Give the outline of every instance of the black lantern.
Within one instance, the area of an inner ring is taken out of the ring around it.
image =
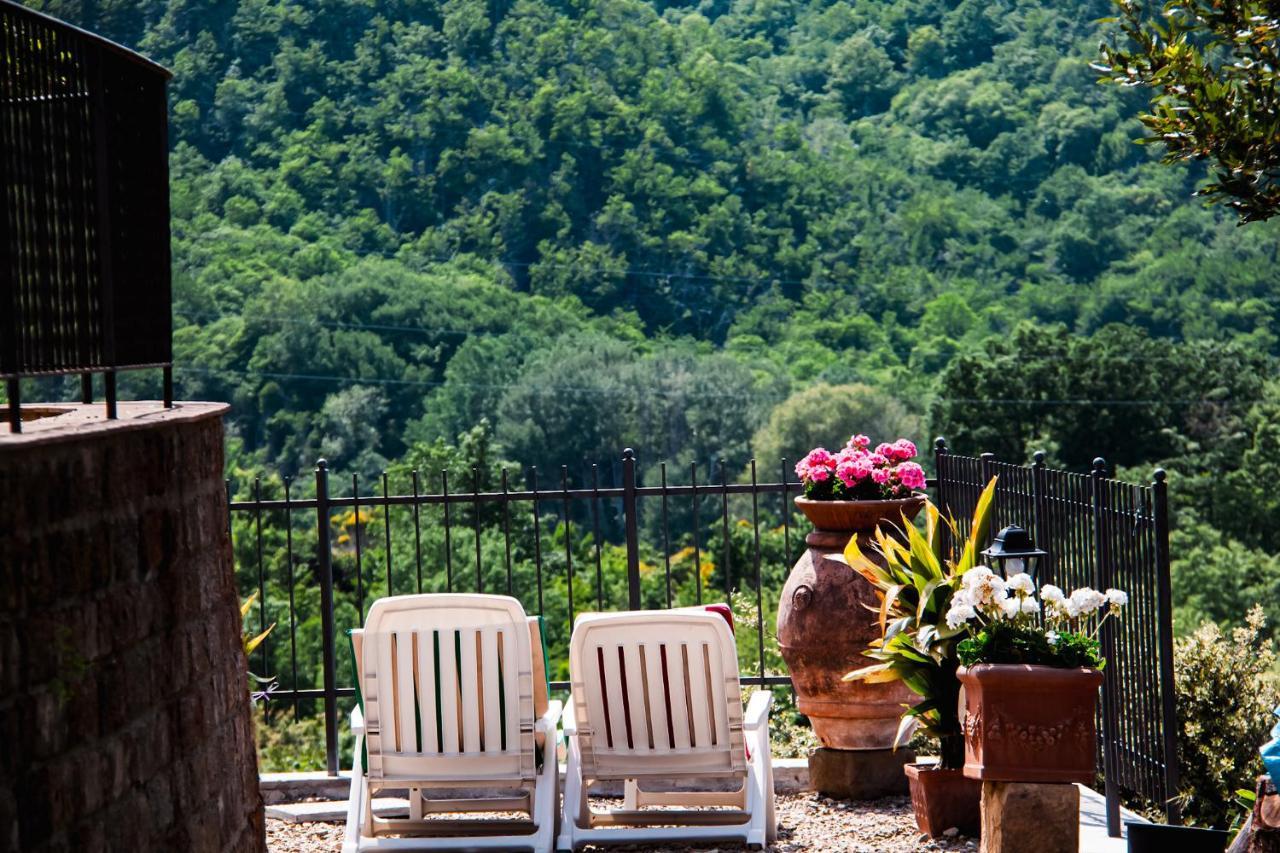
[[[1010,575],[1025,572],[1035,579],[1041,558],[1048,556],[1047,552],[1036,548],[1028,531],[1018,525],[1011,525],[1004,528],[997,533],[991,546],[981,552],[998,568],[1001,576],[1006,578]]]

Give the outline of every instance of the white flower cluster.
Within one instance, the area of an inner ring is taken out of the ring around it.
[[[1034,580],[1023,571],[1003,579],[986,566],[975,566],[963,575],[961,587],[954,595],[945,618],[948,626],[955,629],[973,620],[988,621],[997,620],[1024,621],[1040,614],[1043,600],[1046,618],[1052,622],[1078,619],[1098,612],[1105,606],[1111,611],[1117,611],[1128,604],[1128,595],[1119,589],[1108,589],[1105,594],[1086,587],[1074,590],[1069,597],[1057,586],[1046,584],[1041,587],[1037,602]]]

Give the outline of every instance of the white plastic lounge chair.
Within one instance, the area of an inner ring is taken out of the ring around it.
[[[562,721],[569,751],[558,850],[572,850],[581,845],[609,843],[642,844],[711,840],[741,841],[760,847],[775,839],[772,772],[769,755],[768,714],[772,696],[767,690],[756,691],[743,714],[735,645],[728,624],[719,613],[682,610],[587,614],[577,618],[571,642],[570,661],[572,696]],[[600,813],[590,808],[586,791],[593,781],[623,781],[623,808]],[[660,781],[688,788],[693,781],[709,779],[727,780],[733,791],[655,791],[652,784]]]
[[[538,621],[528,619],[518,601],[507,596],[438,594],[384,598],[372,604],[362,632],[352,632],[360,700],[351,717],[356,741],[343,853],[391,850],[551,850],[555,839],[558,785],[555,727],[561,703],[548,702]],[[376,818],[371,807],[374,795],[385,789],[409,790],[409,819]],[[527,811],[528,819],[445,819],[442,813]],[[539,769],[537,752],[546,752]]]

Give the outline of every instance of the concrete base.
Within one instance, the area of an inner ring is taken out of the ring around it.
[[[840,750],[821,747],[811,750],[808,761],[811,789],[835,798],[864,800],[894,795],[906,795],[909,791],[909,783],[904,771],[905,765],[915,761],[915,754],[909,749],[889,750]]]
[[[981,814],[981,853],[1077,853],[1080,849],[1080,797],[1077,785],[998,782],[984,782],[982,789]]]

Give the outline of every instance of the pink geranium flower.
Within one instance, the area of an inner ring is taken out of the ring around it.
[[[848,441],[847,447],[853,449],[864,450],[870,446],[870,438],[863,434],[855,434]]]
[[[894,469],[894,474],[903,486],[912,490],[923,490],[926,485],[926,477],[921,466],[913,462],[903,462]]]
[[[915,457],[917,453],[917,448],[915,444],[905,438],[901,438],[893,443],[892,448],[893,453],[887,455],[900,461],[904,462]]]

